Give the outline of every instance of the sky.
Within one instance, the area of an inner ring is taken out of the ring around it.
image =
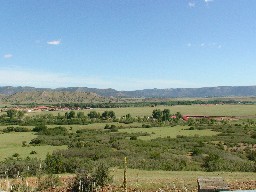
[[[43,88],[72,87],[111,88],[118,90],[132,90],[158,88],[192,88],[222,86],[245,86],[256,85],[256,0],[250,0],[53,0],[1,0],[0,13],[0,86],[30,86]]]

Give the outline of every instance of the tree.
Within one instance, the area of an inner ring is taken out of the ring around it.
[[[66,111],[65,116],[68,120],[69,119],[75,118],[75,111],[71,110],[73,111],[67,112]]]
[[[18,119],[22,119],[24,117],[25,113],[25,111],[18,111],[17,114]]]
[[[53,155],[47,154],[45,161],[46,167],[46,171],[49,173],[55,174],[64,173],[65,171],[64,161],[64,157],[61,157],[63,156],[56,154],[57,155]]]
[[[104,111],[101,116],[103,120],[104,119],[111,119],[109,118],[114,119],[115,119],[116,116],[115,115],[114,111]]]
[[[77,114],[77,118],[84,118],[85,117],[84,112],[78,112]]]
[[[100,116],[100,114],[95,111],[91,111],[90,114],[89,112],[87,116],[92,119],[93,118],[99,118]]]
[[[178,111],[175,115],[177,119],[181,119],[182,118],[182,114],[179,112]]]
[[[154,109],[152,113],[152,116],[154,119],[161,120],[162,116],[162,111],[159,109]]]
[[[32,129],[32,131],[37,132],[43,132],[47,130],[47,126],[42,124],[40,125],[38,125]]]
[[[11,119],[12,119],[16,116],[17,112],[17,110],[11,109],[6,111],[7,112],[7,116]]]
[[[168,121],[170,118],[170,110],[168,109],[164,109],[162,113],[162,120],[164,121]]]
[[[94,178],[96,185],[102,187],[108,184],[112,179],[112,177],[110,175],[109,169],[106,165],[102,164],[100,164],[92,175],[93,179]]]

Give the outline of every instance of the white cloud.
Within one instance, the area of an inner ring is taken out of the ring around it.
[[[12,58],[14,56],[11,54],[5,54],[3,57],[7,59]]]
[[[0,68],[0,79],[1,85],[22,86],[46,87],[52,88],[70,86],[79,86],[100,87],[102,88],[109,87],[109,82],[97,77],[86,77],[75,75],[77,76],[72,76],[68,74],[50,72],[38,71],[23,69],[16,67],[11,67],[7,68]]]
[[[209,42],[195,43],[195,41],[192,45],[192,43],[187,43],[186,45],[187,47],[200,48],[198,47],[203,48],[217,48],[219,49],[223,47],[222,44],[214,42]]]
[[[204,0],[205,3],[213,2],[213,0]]]
[[[189,1],[188,6],[191,8],[195,7],[195,3],[194,2],[190,2]]]
[[[52,45],[57,45],[61,44],[61,40],[51,40],[53,41],[48,41],[47,44]]]
[[[117,90],[132,90],[156,88],[166,88],[193,87],[198,86],[192,83],[180,80],[164,79],[145,79],[127,78],[119,77],[121,78],[107,79],[102,77],[74,75],[73,76],[69,74],[49,72],[38,71],[23,69],[14,66],[7,68],[0,68],[0,78],[1,86],[30,86],[42,88],[47,88],[70,87],[81,87],[104,88],[113,88]]]

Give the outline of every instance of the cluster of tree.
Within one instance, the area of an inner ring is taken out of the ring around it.
[[[95,111],[90,111],[86,116],[83,111],[76,112],[72,110],[67,112],[66,112],[64,116],[59,114],[55,116],[51,114],[40,115],[21,117],[23,116],[18,115],[16,115],[21,113],[21,111],[12,110],[8,110],[6,114],[2,114],[0,117],[0,124],[5,125],[23,125],[23,126],[27,125],[50,124],[62,125],[73,124],[86,124],[96,122],[106,121],[106,120],[110,121],[114,121],[116,118],[115,112],[111,110],[109,111],[105,111],[101,114]],[[22,113],[23,115],[24,116],[24,113]]]
[[[154,111],[153,109],[152,116],[153,118],[159,121],[170,121],[168,120],[173,119],[177,121],[177,120],[182,119],[182,114],[179,112],[175,113],[177,114],[171,115],[171,114],[169,109],[165,109],[162,111],[159,109],[155,109]],[[171,117],[172,115],[173,117],[173,118]]]
[[[14,109],[11,109],[6,111],[7,115],[7,117],[11,118],[9,119],[14,119],[15,118],[20,119],[24,117],[25,113],[25,111],[18,111]]]
[[[158,102],[156,97],[155,101],[148,101],[128,102],[105,103],[63,103],[57,104],[54,106],[61,107],[77,108],[79,107],[83,109],[88,108],[111,108],[130,107],[140,107],[151,106],[164,105],[168,106],[179,105],[185,105],[204,104],[255,104],[255,102],[253,101],[246,101],[240,100],[242,101],[230,99],[229,100],[223,99],[219,99],[199,100],[184,101],[186,100],[164,101],[159,100]],[[31,104],[29,105],[36,106],[36,104],[35,104]]]
[[[15,132],[28,132],[31,130],[25,127],[17,127],[9,126],[11,127],[4,128],[3,131],[4,133]]]

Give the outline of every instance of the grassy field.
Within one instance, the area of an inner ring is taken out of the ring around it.
[[[134,191],[147,192],[161,192],[165,191],[188,192],[197,192],[198,188],[197,181],[198,177],[222,177],[228,185],[231,191],[236,190],[248,190],[255,189],[256,183],[256,173],[248,172],[202,172],[188,171],[148,171],[132,169],[127,169],[126,175],[127,183],[127,191],[130,192]],[[124,169],[110,168],[110,173],[113,177],[113,181],[104,191],[124,191],[123,187]],[[75,176],[74,174],[59,174],[58,176],[62,184],[57,190],[50,189],[47,191],[66,191],[70,183],[71,183]],[[37,181],[38,181],[36,177],[31,177],[27,179],[29,185],[34,188],[37,186]],[[0,187],[5,190],[7,185],[5,179],[0,179]],[[11,184],[16,182],[10,179]]]
[[[211,136],[216,135],[219,133],[209,130],[185,130],[189,128],[188,126],[176,126],[174,127],[164,127],[146,128],[131,128],[121,129],[117,130],[120,132],[135,133],[140,133],[140,132],[144,133],[148,133],[151,135],[147,136],[140,136],[139,139],[145,140],[149,140],[157,138],[162,138],[166,137],[175,138],[179,135],[186,136]]]
[[[117,117],[121,117],[129,113],[134,117],[137,116],[151,116],[154,109],[170,109],[171,113],[173,114],[177,112],[179,112],[185,115],[185,114],[194,115],[207,115],[212,116],[216,115],[223,116],[245,116],[256,115],[256,105],[179,105],[175,106],[167,106],[145,107],[140,107],[118,108],[114,108],[110,109],[102,108],[98,108],[87,110],[81,110],[86,114],[93,110],[102,113],[107,110],[113,110],[115,113]],[[36,112],[28,113],[26,114],[30,116],[42,114],[49,114],[58,115],[59,112],[61,115],[65,115],[65,111],[55,111],[51,112],[45,111],[43,112]]]
[[[230,188],[234,188],[236,183],[246,182],[250,182],[255,183],[256,179],[256,173],[246,172],[203,172],[197,171],[199,172],[191,171],[187,172],[183,171],[150,171],[131,169],[127,169],[127,184],[128,188],[135,189],[142,189],[142,191],[155,191],[161,189],[165,191],[174,191],[174,188],[186,191],[185,188],[189,191],[197,191],[197,178],[201,176],[208,177],[221,177],[232,187]],[[123,179],[123,169],[112,169],[111,171],[113,175],[114,183],[116,185],[122,185]],[[242,189],[245,189],[245,186],[238,186]]]
[[[27,142],[27,145],[31,140],[37,136],[30,132],[27,132],[23,133],[8,133],[0,134],[0,160],[4,160],[6,158],[11,156],[16,153],[17,153],[23,158],[27,157],[27,156],[40,158],[41,159],[45,159],[47,153],[52,153],[54,149],[55,150],[61,149],[65,149],[68,147],[66,146],[47,146],[49,145],[43,146],[32,146],[22,147],[22,142],[25,141]],[[31,151],[35,151],[38,153],[36,154],[30,154]]]

